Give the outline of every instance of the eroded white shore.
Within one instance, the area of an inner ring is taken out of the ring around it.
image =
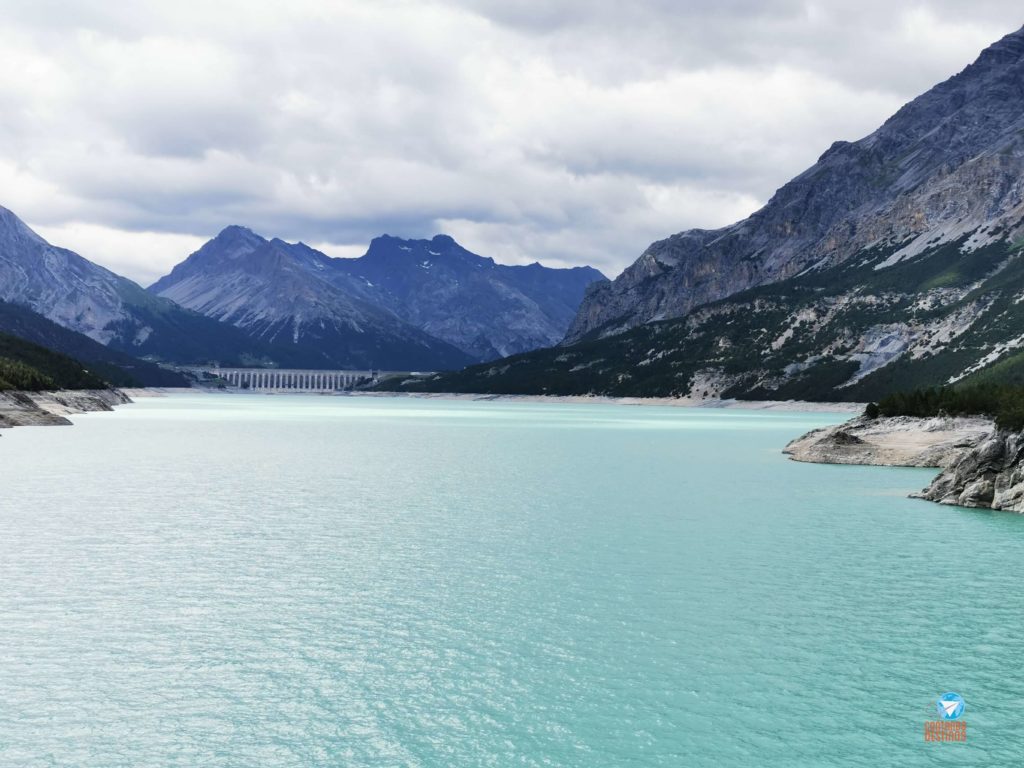
[[[929,486],[911,496],[943,504],[1024,513],[1024,434],[997,428],[991,419],[976,417],[939,417],[929,418],[897,417],[870,419],[860,417],[840,425],[814,430],[790,442],[783,451],[797,461],[818,463],[893,466],[934,467],[942,470]]]
[[[0,429],[21,426],[44,426],[67,425],[71,423],[67,416],[81,413],[113,410],[114,406],[132,402],[127,395],[117,390],[82,390],[76,391],[22,392],[0,392]]]
[[[795,401],[745,401],[730,399],[706,399],[653,397],[649,398],[627,397],[622,398],[598,396],[500,395],[454,393],[404,393],[382,392],[355,392],[351,396],[420,399],[439,399],[448,400],[571,403],[702,408],[718,408],[754,410],[802,412],[849,413],[854,414],[861,413],[865,407],[863,403],[826,403]]]
[[[784,450],[793,460],[816,463],[926,467],[945,468],[994,432],[994,424],[990,419],[975,417],[948,417],[918,418],[906,416],[870,419],[857,418],[845,423],[814,430],[790,442]]]

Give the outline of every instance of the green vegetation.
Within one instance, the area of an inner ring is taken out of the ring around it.
[[[80,363],[71,358],[11,335],[0,333],[0,391],[7,390],[39,391],[53,389],[103,389],[109,386],[106,381],[84,369]]]
[[[746,390],[740,388],[735,392],[736,399],[751,400],[820,400],[823,391],[827,391],[844,383],[857,372],[859,365],[856,361],[842,361],[829,358],[822,361],[778,387],[773,389],[758,387]],[[726,396],[733,397],[733,392],[725,392]]]
[[[698,308],[685,317],[651,323],[602,339],[597,331],[573,346],[539,350],[452,372],[410,380],[381,382],[379,389],[517,394],[640,396],[719,395],[743,399],[796,399],[814,401],[877,402],[895,392],[940,386],[969,369],[979,368],[961,384],[1024,385],[1024,352],[1011,351],[995,364],[984,364],[994,350],[1012,339],[1024,337],[1024,260],[1020,244],[1003,239],[965,254],[961,249],[967,238],[937,245],[914,257],[881,269],[875,268],[899,250],[900,244],[866,250],[838,265],[803,273],[785,281],[759,286]],[[916,347],[913,355],[905,354],[853,381],[867,355],[857,347],[867,338],[882,343],[888,334]]]
[[[52,379],[38,370],[18,361],[0,357],[0,391],[18,390],[23,391],[40,391],[54,389],[55,385]]]
[[[891,394],[876,403],[870,403],[864,414],[870,418],[881,416],[912,416],[916,417],[982,415],[993,418],[999,428],[1017,431],[1024,430],[1024,387],[994,384],[979,384],[963,386],[927,388]]]
[[[81,362],[92,373],[117,387],[156,386],[188,386],[187,380],[179,373],[165,369],[122,352],[110,349],[89,337],[58,325],[24,306],[0,301],[0,333],[5,333],[62,354]]]

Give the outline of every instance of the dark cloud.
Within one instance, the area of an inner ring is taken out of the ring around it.
[[[845,3],[788,0],[499,2],[495,0],[220,2],[186,0],[115,4],[99,0],[14,2],[5,5],[5,24],[0,30],[0,198],[49,236],[146,282],[164,271],[190,248],[229,223],[245,223],[269,235],[304,240],[349,256],[380,232],[417,237],[447,230],[478,252],[520,261],[591,262],[613,275],[638,255],[649,241],[688,227],[724,225],[750,212],[837,139],[856,139],[871,131],[906,100],[962,68],[986,45],[1024,21],[1016,4],[997,0]]]

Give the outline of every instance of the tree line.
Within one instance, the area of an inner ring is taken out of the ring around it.
[[[1016,431],[1024,431],[1024,387],[1008,385],[988,384],[965,386],[951,386],[928,388],[890,394],[876,403],[869,403],[865,412],[868,417],[873,418],[880,416],[903,416],[930,417],[943,415],[954,416],[978,415],[993,418],[998,428]]]

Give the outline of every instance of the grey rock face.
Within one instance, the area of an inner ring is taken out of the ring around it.
[[[891,263],[915,256],[927,247],[953,241],[967,233],[978,232],[966,248],[981,246],[997,233],[1017,237],[1024,210],[1024,33],[1021,29],[985,50],[973,65],[906,105],[873,134],[857,142],[836,142],[816,164],[780,189],[766,206],[746,220],[720,230],[689,230],[653,244],[616,281],[591,286],[564,341],[571,344],[591,334],[609,336],[651,321],[682,316],[694,308],[755,286],[780,281],[803,272],[842,264],[865,250],[899,247]]]
[[[369,301],[366,288],[348,275],[337,273],[330,258],[302,244],[290,244],[277,239],[269,241],[244,228],[235,226],[227,228],[151,287],[152,292],[202,314],[237,327],[262,342],[320,353],[320,364],[340,367],[410,369],[441,369],[460,367],[471,360],[460,350],[401,320],[392,312]]]
[[[334,329],[332,336],[383,336],[382,346],[406,344],[434,348],[435,362],[421,360],[420,367],[449,367],[552,345],[563,336],[588,284],[604,277],[593,268],[549,269],[537,264],[520,267],[503,266],[465,250],[449,237],[440,235],[430,240],[406,240],[387,236],[376,238],[363,258],[334,259],[301,243],[293,245],[277,239],[269,241],[242,227],[229,227],[150,288],[153,292],[209,316],[233,324],[268,341],[280,342],[289,334],[296,343],[322,333],[325,325]],[[463,354],[451,354],[453,346]]]
[[[109,344],[118,334],[111,324],[126,318],[125,301],[121,294],[131,290],[130,282],[90,262],[70,251],[50,245],[7,209],[0,207],[0,298],[10,302],[24,304],[61,325],[83,333],[104,344]],[[137,332],[144,333],[144,328],[135,328]]]
[[[939,417],[928,419],[901,417],[870,419],[859,417],[843,424],[812,431],[791,442],[784,451],[795,460],[816,463],[935,467],[941,467],[942,471],[928,487],[912,496],[943,504],[1024,513],[1024,435],[1006,430],[996,430],[990,420],[979,418],[962,418]]]
[[[815,463],[887,466],[946,467],[960,460],[966,452],[989,438],[993,432],[992,421],[983,418],[941,417],[926,419],[907,417],[895,417],[871,419],[860,417],[842,424],[812,431],[792,441],[784,450],[793,460]]]
[[[115,406],[132,402],[125,394],[117,390],[83,390],[77,391],[42,392],[0,392],[0,429],[18,426],[39,426],[70,425],[67,415],[101,411],[111,411]]]
[[[83,334],[100,343],[129,354],[183,362],[230,359],[250,351],[251,343],[238,331],[181,308],[172,302],[152,295],[133,282],[95,264],[69,250],[53,246],[33,231],[8,209],[0,207],[0,300],[26,307],[61,326]]]
[[[918,497],[941,503],[969,507],[979,507],[1024,513],[1024,436],[1018,433],[998,431],[972,449],[964,452],[957,461],[945,469]]]
[[[366,255],[356,260],[336,260],[335,268],[363,282],[377,301],[411,324],[466,351],[477,360],[489,360],[556,344],[564,335],[574,317],[588,285],[606,280],[602,274],[593,268],[551,269],[536,263],[526,266],[506,266],[467,251],[450,237],[439,235],[430,240],[407,240],[386,236],[374,239]]]

